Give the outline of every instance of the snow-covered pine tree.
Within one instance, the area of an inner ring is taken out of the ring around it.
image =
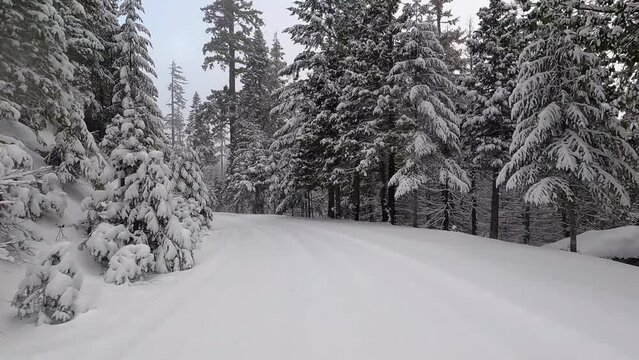
[[[395,64],[388,79],[394,84],[393,93],[397,94],[397,102],[400,106],[400,117],[396,122],[397,131],[404,146],[400,148],[399,169],[391,178],[390,184],[397,187],[396,197],[400,198],[416,191],[422,186],[434,186],[446,184],[451,188],[464,192],[468,191],[469,181],[464,170],[456,163],[455,157],[459,152],[459,120],[454,111],[454,105],[449,96],[453,93],[455,88],[449,77],[448,69],[444,60],[444,50],[439,42],[432,26],[427,22],[426,13],[418,0],[404,6],[398,21],[401,31],[395,36],[396,52]],[[450,230],[449,216],[442,216],[442,228]],[[380,108],[386,105],[380,100]]]
[[[592,42],[589,31],[581,31],[590,19],[578,9],[578,0],[540,0],[533,3],[526,16],[534,26],[534,41],[524,49],[520,57],[518,83],[510,99],[513,108],[512,116],[517,123],[511,147],[512,158],[501,171],[498,181],[510,190],[521,189],[525,191],[524,199],[527,203],[541,205],[554,204],[567,214],[571,240],[570,249],[577,252],[576,238],[579,227],[579,207],[583,202],[594,203],[611,212],[616,204],[627,206],[631,203],[625,182],[639,184],[639,175],[631,163],[639,156],[627,141],[627,132],[618,118],[616,110],[607,100],[601,83],[606,71],[596,54],[586,51],[584,45]]]
[[[88,69],[90,86],[92,97],[84,109],[85,121],[89,130],[99,143],[104,135],[109,122],[114,115],[112,103],[115,77],[113,71],[113,65],[118,52],[117,45],[114,37],[119,28],[117,17],[118,6],[116,0],[78,0],[84,9],[86,16],[86,25],[99,41],[102,50],[85,59],[85,65]]]
[[[74,37],[84,30],[76,16],[82,16],[82,8],[74,0],[40,2],[26,1],[8,3],[1,16],[2,28],[2,54],[0,58],[0,117],[5,121],[19,121],[37,131],[47,128],[57,133],[53,148],[42,149],[51,153],[46,160],[51,164],[59,165],[60,177],[62,181],[72,181],[83,175],[95,181],[101,159],[91,134],[86,129],[83,119],[84,99],[76,88],[75,72],[81,70],[76,63],[70,60],[68,54],[78,47]],[[90,38],[90,31],[85,35]]]
[[[221,186],[225,183],[226,173],[229,155],[229,136],[231,104],[231,94],[226,86],[221,90],[216,90],[212,91],[203,104],[201,117],[210,123],[210,131],[211,135],[208,140],[212,142],[213,148],[212,157],[209,159],[212,164],[218,163],[219,167],[219,171],[215,170],[218,178],[216,182],[219,186],[216,192],[218,199],[222,199],[222,190]]]
[[[465,140],[466,150],[471,156],[470,162],[477,171],[486,171],[492,174],[490,237],[499,239],[499,226],[500,192],[496,182],[499,172],[509,159],[509,150],[514,127],[511,117],[511,109],[508,100],[515,87],[517,78],[517,60],[522,47],[522,41],[518,24],[516,7],[501,0],[491,0],[489,6],[479,10],[479,24],[468,43],[469,50],[473,63],[472,77],[474,85],[467,95],[471,102],[463,127],[463,136]]]
[[[265,192],[268,187],[266,181],[268,177],[267,170],[269,163],[268,142],[264,128],[271,126],[270,110],[271,106],[270,96],[275,91],[272,87],[277,85],[271,77],[272,73],[269,55],[269,50],[264,39],[262,31],[258,28],[255,32],[247,57],[244,72],[241,80],[243,87],[239,95],[238,119],[236,125],[238,131],[229,169],[226,187],[226,196],[228,204],[241,211],[247,211],[250,206],[252,213],[265,213]]]
[[[434,22],[436,28],[435,30],[439,40],[444,49],[445,55],[444,61],[448,65],[450,73],[461,73],[466,66],[466,60],[463,56],[463,48],[465,40],[465,33],[461,28],[457,26],[459,22],[459,17],[454,17],[449,6],[454,0],[429,0],[426,5],[428,13],[429,20]]]
[[[153,79],[157,77],[154,67],[154,63],[149,54],[149,49],[152,45],[150,39],[150,31],[143,25],[140,13],[144,12],[141,0],[124,0],[120,5],[118,14],[123,17],[124,21],[121,25],[115,38],[117,43],[118,57],[113,64],[117,71],[113,99],[113,105],[116,114],[125,116],[126,106],[132,106],[145,124],[145,133],[150,137],[146,139],[154,144],[146,143],[144,145],[157,149],[161,149],[166,141],[163,129],[162,114],[157,104],[158,92]],[[104,149],[108,152],[118,145],[107,141],[102,142]]]
[[[231,148],[234,144],[234,138],[236,134],[235,124],[236,114],[236,79],[241,75],[246,58],[246,54],[250,51],[251,41],[251,35],[253,31],[263,25],[260,11],[254,10],[252,0],[213,0],[212,4],[202,8],[204,15],[204,22],[211,25],[206,31],[212,38],[203,46],[203,52],[205,56],[204,69],[213,69],[217,63],[223,69],[228,69],[228,88],[231,98],[229,118],[230,125],[229,129]]]
[[[66,40],[64,33],[64,23],[55,6],[53,0],[31,1],[19,1],[3,2],[2,6],[3,10],[0,15],[0,110],[3,121],[19,121],[36,130],[41,130],[63,117],[67,110],[70,98],[70,84],[73,79],[73,66],[65,52]]]
[[[267,81],[268,83],[267,88],[272,90],[269,96],[270,106],[272,109],[272,105],[276,100],[276,92],[284,86],[285,82],[279,74],[287,65],[286,61],[284,59],[285,53],[277,34],[275,34],[270,50],[269,57],[269,75]],[[265,125],[263,129],[268,137],[272,138],[275,132],[281,128],[284,124],[282,118],[275,116],[270,116],[270,121]]]
[[[301,138],[306,133],[304,127],[310,115],[315,112],[315,104],[308,96],[309,92],[308,87],[309,81],[305,79],[299,79],[288,84],[284,88],[277,92],[277,99],[276,106],[272,109],[271,114],[284,119],[284,125],[274,134],[274,138],[270,148],[275,171],[269,180],[270,184],[271,202],[275,204],[275,213],[282,214],[289,209],[293,211],[298,200],[304,196],[305,189],[297,183],[296,172],[301,151]]]
[[[172,151],[171,167],[173,171],[172,179],[174,192],[180,197],[177,200],[176,215],[190,232],[194,243],[199,243],[203,232],[210,228],[212,221],[212,209],[216,204],[216,199],[214,194],[210,192],[204,180],[204,176],[200,166],[201,161],[200,156],[192,145],[187,140],[187,144]]]
[[[285,30],[292,36],[292,40],[306,49],[297,56],[293,63],[283,70],[282,75],[291,76],[295,82],[299,81],[299,74],[304,71],[308,74],[308,81],[304,81],[301,87],[292,91],[303,90],[309,98],[313,98],[317,106],[305,107],[305,111],[313,110],[313,113],[304,114],[303,134],[297,134],[300,143],[293,163],[295,167],[292,172],[298,190],[289,192],[297,196],[302,192],[304,198],[309,198],[312,191],[323,188],[328,189],[329,217],[338,217],[342,215],[340,206],[342,201],[339,180],[333,177],[342,154],[338,153],[335,148],[339,135],[335,115],[339,104],[340,82],[345,71],[343,61],[348,53],[348,37],[343,36],[352,21],[346,9],[353,6],[353,2],[327,2],[316,0],[298,0],[290,10],[301,22]],[[299,120],[302,114],[295,114]],[[291,204],[293,199],[288,199],[287,203]],[[288,85],[295,88],[297,84]],[[284,94],[290,93],[285,89]],[[291,99],[287,94],[286,98]]]
[[[392,106],[386,107],[384,113],[376,114],[375,111],[380,95],[390,93],[390,87],[386,79],[393,65],[393,33],[398,29],[395,25],[395,15],[399,8],[399,1],[379,0],[367,6],[369,2],[355,1],[349,11],[351,15],[351,27],[346,29],[349,40],[349,55],[345,61],[346,72],[342,80],[340,99],[336,124],[339,128],[340,137],[337,143],[338,151],[343,154],[343,163],[334,175],[344,180],[349,179],[351,191],[350,202],[351,217],[356,220],[360,218],[362,198],[367,196],[380,197],[385,214],[389,213],[384,205],[393,202],[388,200],[388,177],[384,175],[380,182],[378,173],[386,174],[391,145],[394,143],[392,127],[396,116]]]
[[[182,145],[184,123],[183,112],[187,106],[184,87],[187,83],[186,77],[184,75],[182,68],[173,61],[171,65],[170,72],[171,81],[168,88],[170,97],[167,105],[170,109],[170,113],[166,117],[166,127],[167,125],[171,141],[171,146],[173,147]]]
[[[121,4],[120,11],[125,18],[120,31],[116,38],[119,42],[121,56],[116,61],[120,76],[116,86],[114,98],[122,112],[114,117],[101,144],[109,155],[109,162],[114,173],[113,179],[107,185],[105,190],[97,191],[84,203],[89,209],[90,220],[94,224],[102,223],[108,226],[122,226],[115,236],[104,236],[103,225],[99,225],[84,244],[93,256],[104,262],[116,255],[118,250],[127,245],[146,245],[154,256],[153,270],[160,273],[187,269],[193,266],[193,253],[196,243],[186,218],[180,219],[176,215],[180,199],[173,194],[174,183],[171,178],[174,174],[165,162],[165,155],[162,151],[167,148],[158,115],[157,92],[151,77],[155,74],[148,50],[151,45],[148,30],[142,25],[140,15],[143,10],[141,0],[126,0]],[[119,266],[123,262],[114,260],[108,264],[126,272],[128,268]],[[118,255],[137,258],[139,251],[127,251]],[[115,274],[106,280],[118,278]],[[116,268],[107,273],[113,275]]]
[[[201,168],[214,165],[216,156],[215,139],[213,135],[212,128],[211,119],[208,115],[206,109],[207,104],[203,103],[199,94],[196,92],[193,97],[190,111],[185,129],[186,140],[190,147],[198,154],[199,161],[198,164]]]

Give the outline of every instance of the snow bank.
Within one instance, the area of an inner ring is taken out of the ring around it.
[[[589,231],[578,236],[577,241],[577,248],[579,253],[587,255],[610,259],[639,259],[639,226],[627,226],[608,230],[596,231]],[[562,250],[569,250],[570,246],[570,237],[554,243],[545,245],[543,247]]]

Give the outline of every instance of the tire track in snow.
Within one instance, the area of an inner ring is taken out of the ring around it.
[[[456,319],[457,324],[463,324],[467,332],[463,338],[471,338],[480,334],[478,344],[489,344],[500,338],[514,334],[518,335],[510,338],[512,342],[500,342],[499,347],[507,349],[501,353],[502,359],[513,359],[513,349],[518,355],[526,352],[521,350],[529,348],[532,341],[542,349],[548,349],[548,356],[554,358],[566,358],[571,356],[574,352],[571,344],[556,339],[571,339],[582,347],[588,347],[589,359],[600,359],[613,353],[617,353],[619,359],[632,359],[619,353],[613,348],[574,329],[561,325],[555,320],[530,311],[526,308],[498,296],[465,280],[412,257],[351,235],[345,235],[339,232],[322,227],[314,230],[324,233],[336,250],[349,254],[350,259],[373,273],[378,273],[383,276],[386,271],[380,271],[380,267],[371,267],[369,262],[362,262],[367,252],[374,257],[380,258],[379,263],[392,263],[397,269],[404,268],[402,281],[409,281],[423,289],[435,290],[436,297],[442,298],[449,314],[455,314],[449,318]],[[490,310],[496,312],[490,327],[481,326],[491,321]],[[515,329],[509,321],[513,318],[521,319]],[[416,290],[415,295],[423,297],[423,291]],[[433,300],[440,300],[430,296],[427,300],[431,305]],[[500,333],[494,331],[495,324],[502,329]],[[494,334],[487,334],[486,328],[493,329]],[[489,353],[490,349],[483,348],[482,353]],[[556,336],[547,336],[554,331]],[[539,355],[537,354],[530,359],[537,359]],[[352,248],[348,249],[349,244]]]

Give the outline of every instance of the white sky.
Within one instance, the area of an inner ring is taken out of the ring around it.
[[[175,60],[178,64],[182,66],[189,83],[187,87],[187,94],[189,102],[194,92],[198,91],[202,97],[206,97],[212,89],[220,89],[227,83],[227,76],[219,69],[203,71],[201,66],[203,61],[202,46],[207,41],[206,26],[203,22],[201,8],[209,4],[212,0],[147,0],[144,4],[146,11],[144,18],[145,23],[151,32],[154,47],[151,54],[155,62],[158,75],[157,85],[160,92],[160,106],[165,112],[168,96],[169,68],[171,61]],[[291,17],[287,8],[292,5],[293,0],[253,0],[255,7],[263,13],[265,35],[269,43],[275,32],[280,33],[280,40],[285,48],[287,61],[291,62],[299,50],[282,31],[296,22],[296,18]],[[461,23],[465,28],[468,19],[475,16],[479,8],[488,4],[490,0],[453,0],[453,13],[460,18]]]

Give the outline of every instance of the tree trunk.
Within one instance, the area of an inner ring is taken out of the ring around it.
[[[387,200],[388,186],[388,180],[386,168],[386,163],[382,161],[381,166],[380,173],[382,188],[381,186],[379,197],[380,195],[381,218],[383,222],[389,222],[389,213]]]
[[[352,198],[352,219],[356,221],[360,221],[360,211],[361,197],[360,192],[361,180],[360,175],[357,171],[353,176],[353,180],[352,191],[353,191]]]
[[[414,190],[414,195],[412,201],[412,226],[415,228],[419,227],[418,226],[418,190]]]
[[[224,136],[221,141],[220,156],[220,181],[222,181],[222,183],[225,183],[225,174],[224,163],[225,143]]]
[[[388,197],[389,219],[390,223],[394,226],[397,222],[396,217],[396,201],[395,197],[396,193],[396,185],[388,185]],[[396,171],[395,164],[395,155],[392,151],[389,157],[388,174],[389,180],[394,175]]]
[[[334,187],[332,184],[328,186],[328,217],[331,219],[335,219],[335,202],[334,191]]]
[[[530,229],[531,223],[531,209],[530,205],[526,204],[524,206],[524,228],[523,243],[527,245],[531,244],[530,243],[531,233]]]
[[[499,189],[497,185],[498,172],[495,170],[493,170],[492,183],[492,190],[491,209],[490,232],[490,237],[494,239],[499,239],[499,225],[500,221],[499,217],[500,207],[500,196]]]
[[[477,173],[473,173],[471,181],[471,235],[478,235],[477,218],[477,188],[476,179]]]
[[[256,186],[255,190],[254,201],[254,208],[253,210],[254,214],[264,214],[264,203],[262,197],[262,191],[260,186]]]
[[[451,218],[449,202],[450,202],[450,194],[448,181],[447,180],[444,186],[444,190],[442,192],[444,204],[444,220],[442,228],[442,230],[446,231],[450,231],[451,225]]]
[[[570,237],[570,226],[569,224],[567,210],[565,209],[561,209],[561,219],[563,232],[563,236],[566,238]]]
[[[577,215],[574,203],[570,203],[568,206],[568,218],[569,222],[570,240],[570,251],[576,254],[577,250]]]
[[[336,212],[336,216],[338,219],[342,219],[343,217],[342,209],[341,204],[341,189],[340,185],[335,185],[335,200]]]

